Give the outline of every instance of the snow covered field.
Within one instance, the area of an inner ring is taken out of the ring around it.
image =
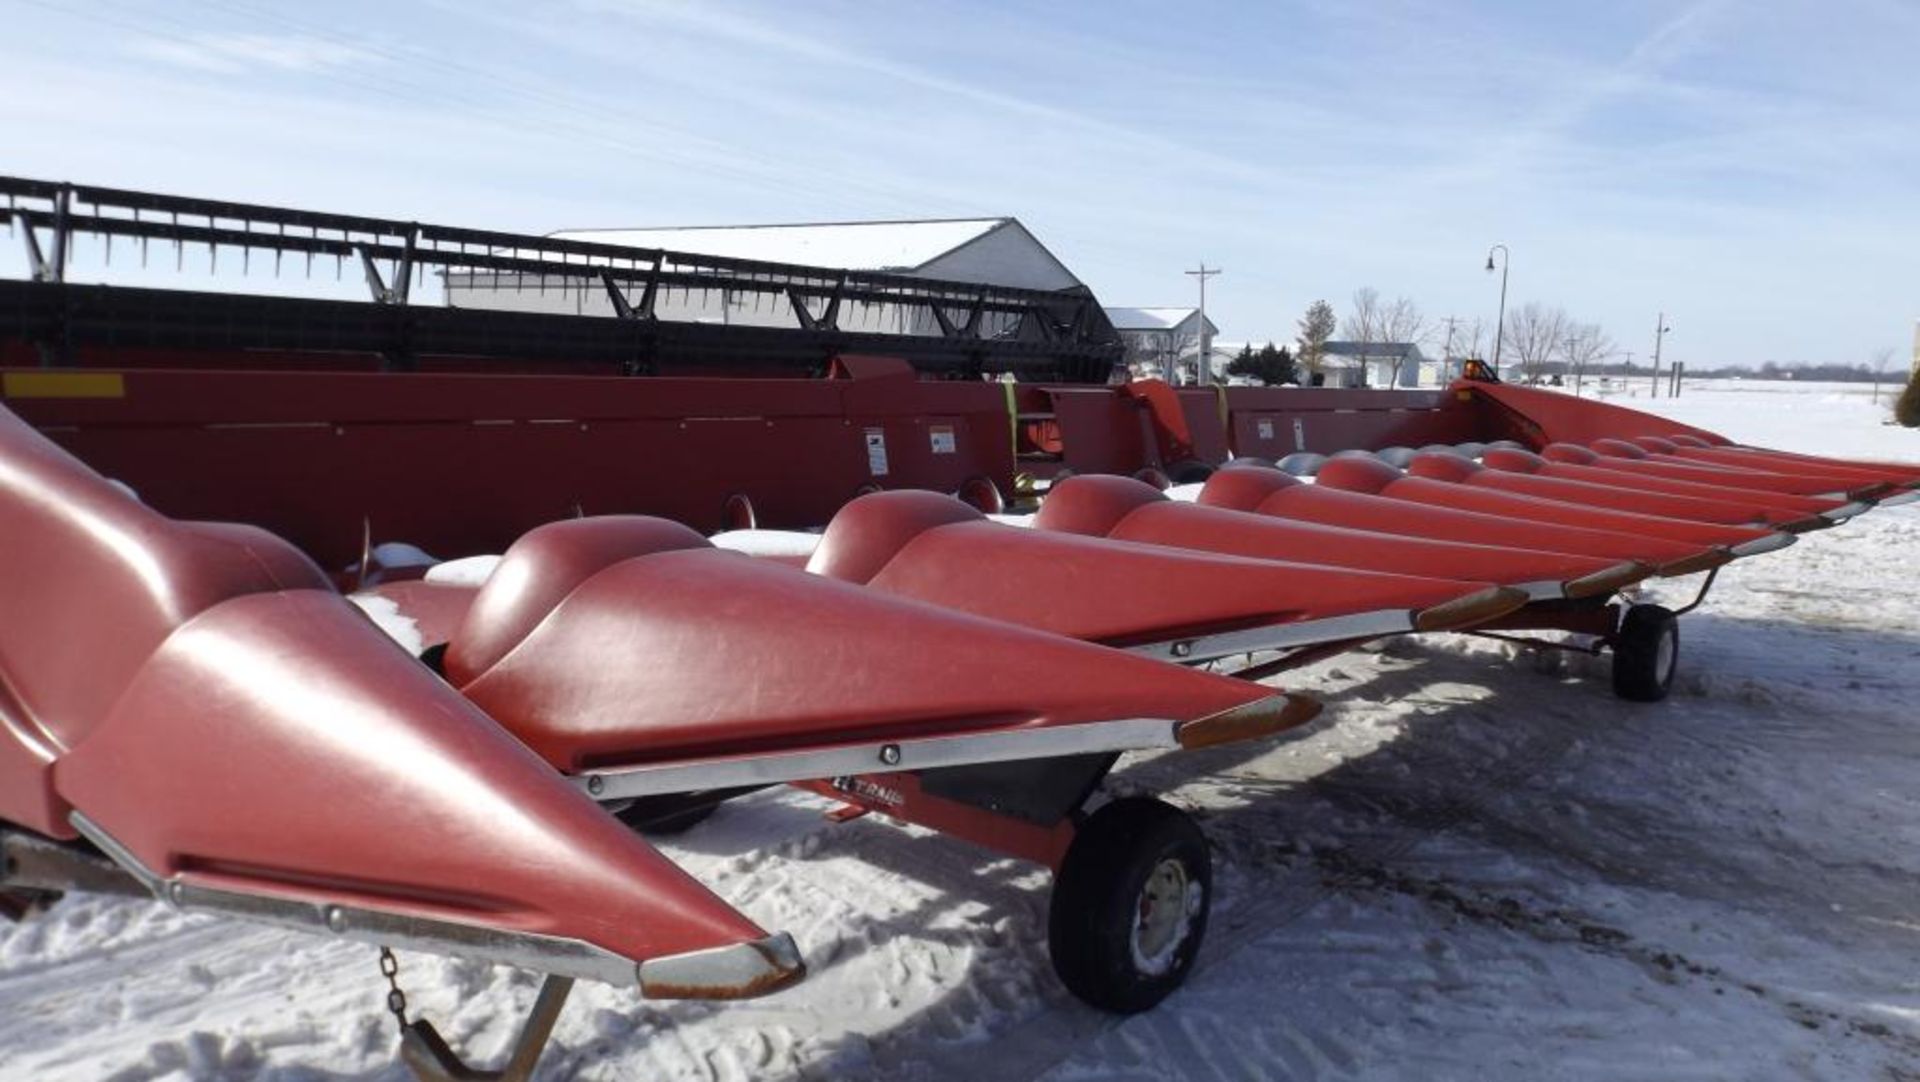
[[[832,827],[812,799],[782,790],[740,802],[662,848],[766,926],[794,932],[814,974],[799,988],[755,1003],[650,1005],[605,988],[581,986],[561,1020],[541,1078],[623,1079],[1562,1078],[1920,1078],[1920,537],[1920,508],[1884,510],[1725,572],[1708,606],[1684,620],[1681,686],[1665,704],[1622,704],[1608,691],[1605,661],[1538,659],[1483,640],[1429,638],[1337,658],[1282,678],[1331,704],[1319,722],[1278,742],[1133,760],[1115,783],[1162,791],[1200,816],[1216,848],[1218,899],[1201,966],[1188,987],[1147,1015],[1114,1020],[1076,1004],[1053,979],[1045,954],[1046,874],[876,817]],[[373,949],[169,911],[156,904],[72,897],[38,920],[0,928],[0,1078],[55,1079],[401,1079]],[[1920,461],[1920,432],[1884,426],[1862,387],[1746,383],[1690,384],[1681,400],[1616,399],[1754,442],[1794,449]],[[401,976],[413,1005],[475,1054],[502,1048],[536,991],[533,977],[473,964],[403,954]],[[1666,582],[1658,595],[1681,603],[1693,584]]]

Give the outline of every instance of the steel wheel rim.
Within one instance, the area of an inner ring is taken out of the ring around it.
[[[1190,935],[1193,917],[1204,903],[1201,885],[1192,879],[1184,863],[1176,858],[1169,857],[1158,862],[1147,877],[1135,907],[1136,917],[1130,936],[1131,955],[1138,969],[1146,974],[1159,975],[1171,969],[1178,952]]]

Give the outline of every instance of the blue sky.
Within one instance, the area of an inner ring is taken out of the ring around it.
[[[1696,365],[1798,360],[1862,363],[1889,346],[1904,359],[1920,309],[1920,7],[1906,0],[1660,4],[1344,2],[1039,4],[518,2],[311,3],[0,0],[0,172],[507,229],[1013,214],[1019,217],[1110,304],[1191,304],[1189,269],[1201,260],[1226,268],[1209,286],[1209,307],[1225,338],[1287,339],[1306,304],[1323,296],[1343,312],[1356,287],[1413,297],[1430,316],[1492,322],[1499,283],[1481,269],[1495,241],[1513,250],[1511,301],[1560,304],[1645,360],[1657,310],[1669,312],[1668,355]]]

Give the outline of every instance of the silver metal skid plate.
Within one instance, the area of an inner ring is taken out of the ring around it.
[[[1230,656],[1357,639],[1366,639],[1414,631],[1413,613],[1407,609],[1390,609],[1162,642],[1132,648],[1133,652],[1157,658],[1191,664]]]
[[[1053,726],[944,737],[869,743],[826,749],[597,770],[571,779],[597,801],[841,777],[854,774],[917,770],[1085,754],[1177,747],[1177,723],[1166,718],[1136,718],[1074,725]]]
[[[157,899],[184,911],[202,911],[397,948],[473,958],[549,974],[593,980],[619,986],[635,986],[638,982],[636,963],[580,940],[498,929],[344,906],[319,904],[287,898],[203,887],[155,873],[84,813],[73,812],[70,820],[75,828]]]

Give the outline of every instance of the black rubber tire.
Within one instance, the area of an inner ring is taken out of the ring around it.
[[[982,475],[973,475],[963,481],[956,493],[957,498],[984,514],[1002,514],[1006,512],[1006,501],[993,480]]]
[[[1136,470],[1132,476],[1136,479],[1163,491],[1172,486],[1172,480],[1163,470],[1152,466],[1147,466]]]
[[[1614,692],[1622,699],[1639,702],[1655,702],[1664,699],[1670,691],[1679,658],[1679,634],[1678,619],[1673,612],[1659,605],[1639,604],[1628,609],[1613,644],[1614,655],[1612,669]]]
[[[1185,982],[1205,934],[1212,893],[1210,853],[1204,836],[1190,815],[1153,797],[1129,797],[1102,806],[1080,826],[1055,879],[1049,912],[1049,948],[1054,969],[1068,989],[1092,1007],[1128,1015],[1151,1008]],[[1143,919],[1142,902],[1149,879],[1164,861],[1177,861],[1185,876],[1185,919],[1174,927],[1169,941],[1157,957],[1158,965],[1143,968],[1134,950],[1134,936]]]
[[[622,814],[617,816],[637,833],[652,837],[668,837],[682,834],[708,819],[718,810],[719,804],[715,803],[664,816],[648,819]]]
[[[1209,479],[1215,471],[1213,466],[1197,460],[1184,460],[1170,466],[1167,472],[1172,482],[1179,485],[1201,483]]]

